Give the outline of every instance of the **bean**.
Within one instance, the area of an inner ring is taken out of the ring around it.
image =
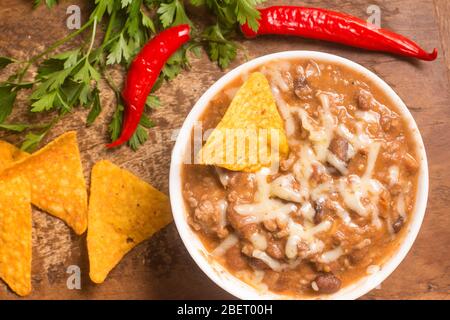
[[[325,273],[327,274],[322,274],[317,276],[314,280],[315,283],[317,287],[319,293],[323,293],[328,294],[336,292],[340,289],[341,285],[341,280],[332,274],[330,273]]]

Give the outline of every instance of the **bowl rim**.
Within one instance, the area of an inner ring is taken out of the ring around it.
[[[182,193],[181,171],[186,148],[189,142],[194,124],[199,118],[212,98],[231,81],[246,72],[269,61],[292,59],[315,59],[340,64],[358,72],[368,78],[375,85],[385,92],[397,109],[408,126],[416,143],[416,153],[420,158],[420,164],[415,207],[406,231],[398,246],[391,255],[384,261],[380,270],[370,275],[366,276],[330,295],[320,295],[317,299],[356,299],[375,288],[393,272],[407,255],[417,236],[425,214],[427,202],[429,185],[427,156],[421,134],[414,119],[405,104],[392,88],[383,80],[373,72],[359,64],[348,59],[332,54],[316,51],[297,50],[295,51],[283,51],[258,57],[238,66],[224,75],[208,88],[192,108],[185,120],[178,134],[172,153],[170,169],[169,188],[172,211],[176,227],[185,246],[191,256],[203,272],[215,283],[220,287],[237,298],[244,299],[306,299],[310,297],[294,297],[275,293],[269,291],[265,292],[253,287],[234,276],[216,261],[211,258],[198,237],[187,223],[187,210]]]

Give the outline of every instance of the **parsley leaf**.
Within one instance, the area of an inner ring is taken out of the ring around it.
[[[120,135],[122,123],[122,119],[124,107],[122,104],[118,104],[111,121],[108,127],[108,130],[110,133],[111,140],[113,141],[117,140]]]
[[[84,63],[80,69],[73,75],[73,80],[77,82],[84,83],[88,83],[92,80],[95,80],[97,83],[100,79],[100,75],[96,69],[92,66],[87,58],[85,58]],[[71,71],[72,71],[69,67],[69,75]],[[65,78],[61,81],[64,82]],[[60,76],[63,77],[64,75]]]
[[[14,61],[11,58],[0,56],[0,70],[4,68],[8,65]]]
[[[0,123],[3,123],[7,117],[11,114],[16,97],[17,93],[18,92],[14,91],[12,86],[0,86]]]
[[[182,24],[188,24],[193,26],[185,11],[183,4],[180,0],[174,0],[171,2],[165,3],[161,3],[159,8],[157,12],[160,16],[160,20],[163,27],[166,28],[170,26],[174,26]]]
[[[146,106],[151,109],[155,109],[160,107],[161,103],[159,98],[158,97],[153,95],[149,95],[146,100]]]
[[[121,33],[118,41],[113,44],[110,52],[107,58],[107,64],[112,64],[121,63],[123,58],[126,61],[128,61],[130,57],[130,53],[128,45],[125,41],[123,34],[124,33]]]
[[[236,0],[236,6],[235,13],[236,11],[237,20],[241,25],[247,23],[252,30],[257,31],[258,29],[258,20],[260,17],[260,12],[256,9],[256,5],[263,3],[266,0]]]
[[[36,133],[30,132],[25,136],[25,140],[23,141],[21,146],[21,150],[28,152],[32,152],[36,150],[40,143],[47,134],[49,131],[53,126],[54,122],[52,122],[40,132]]]
[[[166,80],[171,80],[173,79],[181,72],[182,68],[186,68],[188,66],[186,54],[186,47],[182,47],[173,54],[166,62],[165,66],[163,67],[162,74]],[[155,84],[155,87],[157,87],[157,84]]]
[[[141,10],[142,18],[142,25],[149,29],[154,33],[156,33],[156,28],[152,20],[142,11]]]
[[[0,124],[0,129],[2,129],[10,131],[21,132],[29,128],[32,125],[26,124]]]
[[[128,144],[133,151],[135,151],[139,149],[139,147],[143,145],[148,139],[148,133],[146,129],[150,128],[155,126],[154,122],[148,118],[145,114],[143,114],[140,120],[140,122],[136,130],[133,135],[128,142]]]
[[[121,101],[120,90],[109,78],[108,71],[118,64],[128,66],[134,57],[148,40],[162,29],[181,24],[189,24],[194,29],[184,5],[188,3],[195,6],[203,6],[215,16],[214,24],[202,28],[203,32],[192,32],[201,35],[200,41],[192,41],[176,52],[167,62],[152,89],[153,94],[167,80],[171,80],[190,65],[187,52],[191,52],[199,58],[201,46],[205,49],[211,60],[217,62],[221,68],[226,68],[236,56],[238,47],[233,40],[237,24],[248,23],[254,30],[258,25],[259,12],[255,7],[266,0],[93,0],[94,6],[88,19],[79,30],[74,31],[45,50],[19,65],[21,69],[0,84],[0,129],[22,132],[27,129],[41,130],[28,133],[23,144],[24,149],[33,149],[37,146],[53,125],[54,121],[47,125],[9,124],[3,123],[12,112],[17,93],[22,89],[32,87],[30,112],[53,112],[55,121],[79,106],[90,108],[86,121],[86,125],[91,125],[98,117],[102,110],[98,85],[101,78],[105,79],[116,95],[118,104],[108,128],[112,141],[119,136],[123,120],[124,108]],[[134,151],[148,139],[147,129],[155,125],[145,114],[129,144]],[[52,56],[50,53],[91,29],[91,38],[80,42],[69,50]],[[146,109],[152,109],[160,106],[160,100],[151,94],[146,101]],[[21,82],[32,64],[37,66],[37,73],[30,82]],[[11,58],[0,56],[0,70],[17,61]],[[59,0],[34,0],[34,5],[55,6]],[[105,26],[100,43],[96,37],[97,27]]]
[[[90,126],[100,114],[102,109],[101,107],[99,93],[99,91],[96,87],[93,92],[93,97],[94,95],[92,106],[87,118],[86,122],[88,126]]]
[[[51,8],[59,2],[56,0],[45,0],[45,2],[47,6],[47,7]],[[41,5],[41,4],[43,0],[34,0],[34,7],[36,7],[40,5]]]
[[[47,111],[53,108],[57,92],[58,91],[54,90],[50,92],[45,94],[33,103],[32,104],[31,112],[38,112]]]
[[[131,2],[134,0],[121,0],[122,9],[123,8],[124,8],[131,4]]]
[[[235,59],[237,52],[237,48],[236,44],[232,41],[226,39],[219,25],[217,24],[206,28],[203,36],[207,43],[207,51],[209,56],[212,61],[216,61],[223,70],[228,67],[231,61]]]
[[[200,6],[205,5],[205,2],[207,1],[203,0],[192,0],[190,1],[192,5],[196,6]]]
[[[24,140],[21,146],[21,150],[25,151],[30,152],[34,151],[38,146],[47,133],[47,130],[45,130],[40,133],[33,133],[31,132],[26,135]]]

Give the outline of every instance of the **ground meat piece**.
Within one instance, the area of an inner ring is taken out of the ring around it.
[[[315,289],[320,293],[330,294],[336,292],[340,289],[341,285],[341,280],[329,272],[328,274],[321,274],[317,276],[314,280],[312,284],[313,289]]]
[[[229,202],[230,206],[234,206],[235,203],[249,203],[253,202],[253,196],[256,191],[256,185],[254,177],[254,174],[238,172],[232,172],[228,171],[229,177],[227,184],[227,188],[228,192],[227,199]]]
[[[349,161],[348,160],[348,151],[349,145],[348,141],[341,137],[337,136],[332,139],[332,140],[329,147],[329,150],[334,154],[341,160],[345,162]]]
[[[288,228],[285,228],[275,234],[274,236],[279,239],[287,237],[289,235],[289,231]]]
[[[312,167],[312,172],[311,179],[317,183],[318,184],[324,183],[330,179],[330,175],[327,172],[325,167],[321,165],[315,164],[313,164]]]
[[[393,185],[393,186],[389,188],[389,190],[392,196],[396,196],[400,194],[402,191],[402,186],[400,184],[397,184]]]
[[[330,201],[316,201],[314,205],[315,212],[314,219],[314,223],[317,224],[321,223],[325,218],[327,215],[331,215],[334,211],[334,207],[331,205]]]
[[[268,255],[275,259],[283,259],[284,257],[284,255],[282,245],[279,241],[269,241],[266,251]]]
[[[234,191],[229,192],[227,196],[227,200],[231,203],[236,203],[239,199],[239,195],[237,191],[233,190]]]
[[[306,77],[305,77],[301,75],[294,80],[293,85],[295,95],[299,98],[302,99],[306,98],[311,94],[312,90],[309,86]]]
[[[381,192],[378,203],[381,210],[380,211],[380,215],[385,218],[386,218],[388,213],[390,212],[391,205],[391,195],[388,190],[384,189]]]
[[[385,115],[381,117],[380,122],[382,129],[386,132],[394,132],[399,130],[401,126],[401,120],[395,117],[391,117],[390,115]]]
[[[258,228],[257,224],[253,223],[248,223],[248,220],[249,216],[242,215],[235,212],[231,207],[233,206],[229,206],[228,209],[227,214],[227,218],[230,224],[242,237],[246,239],[250,239],[251,235],[256,232],[258,232]]]
[[[367,257],[368,249],[367,247],[363,247],[365,248],[358,249],[354,249],[349,255],[349,259],[352,264],[355,265],[359,264],[361,262]]]
[[[404,220],[402,216],[399,216],[393,224],[392,227],[395,233],[397,233],[401,230],[402,226],[403,228]]]
[[[358,108],[362,110],[367,111],[373,108],[374,104],[374,99],[372,95],[369,91],[362,89],[357,93],[357,96],[356,96]]]
[[[288,158],[284,159],[280,161],[280,170],[283,171],[289,171],[295,162],[296,161],[296,157],[294,152],[289,153],[289,154]]]
[[[305,257],[310,249],[307,243],[303,242],[304,241],[299,241],[298,245],[297,243],[298,256],[303,258],[304,257]]]
[[[194,214],[196,219],[200,220],[198,221],[208,222],[208,220],[210,220],[214,221],[215,219],[215,210],[214,206],[212,202],[208,200],[199,203],[199,204],[195,210]]]
[[[251,240],[253,234],[258,233],[259,233],[259,229],[257,225],[258,224],[247,224],[245,225],[240,227],[238,230],[242,237],[248,240]]]
[[[185,191],[185,198],[186,198],[188,203],[191,208],[195,208],[198,206],[198,202],[196,198],[194,196],[193,192],[189,190],[189,184],[186,184]]]
[[[408,153],[406,153],[403,157],[403,161],[406,167],[406,168],[410,173],[414,173],[418,170],[419,166],[418,162]]]
[[[263,224],[266,229],[270,232],[273,232],[277,231],[278,227],[277,223],[275,219],[270,219],[272,220],[267,220],[263,221]]]
[[[249,257],[252,257],[253,252],[254,248],[252,244],[249,242],[244,241],[244,244],[242,246],[241,252],[245,255]]]
[[[315,207],[314,223],[317,224],[319,224],[323,219],[325,215],[325,211],[323,206],[323,202],[316,202]]]
[[[215,171],[218,177],[220,182],[225,189],[226,187],[227,189],[230,178],[230,174],[228,170],[215,166]]]
[[[272,270],[267,270],[265,273],[264,277],[264,281],[270,289],[275,291],[280,290],[278,282],[280,278],[280,273],[276,272]]]
[[[255,269],[262,270],[266,270],[271,268],[265,263],[262,260],[254,258],[251,258],[249,262],[250,265]]]
[[[403,144],[404,146],[404,141],[396,140],[389,142],[384,145],[386,152],[390,153],[391,154],[398,152],[399,152],[402,146]]]
[[[236,271],[245,269],[249,266],[248,265],[247,259],[243,256],[239,247],[239,245],[236,245],[227,251],[225,255],[227,264],[230,268],[231,269]]]
[[[223,238],[228,235],[228,231],[223,224],[221,220],[222,218],[221,207],[220,209],[219,201],[214,202],[210,200],[205,200],[199,202],[198,206],[194,209],[194,222],[207,234],[216,234],[219,238]]]

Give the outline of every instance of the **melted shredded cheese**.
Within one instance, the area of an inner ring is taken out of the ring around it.
[[[326,264],[334,261],[344,254],[343,248],[339,247],[323,252],[326,244],[317,237],[318,233],[329,232],[333,222],[326,220],[314,226],[315,211],[312,203],[328,201],[341,221],[350,228],[359,228],[352,220],[349,210],[369,219],[376,228],[382,227],[378,206],[379,196],[385,187],[373,175],[381,144],[371,139],[366,132],[367,124],[380,122],[380,114],[373,111],[357,111],[355,115],[360,121],[356,122],[354,134],[343,124],[339,124],[331,109],[342,98],[327,92],[318,91],[316,95],[320,102],[319,115],[316,120],[307,112],[309,105],[291,106],[283,99],[281,92],[286,91],[289,85],[278,70],[266,69],[265,73],[270,75],[272,90],[281,115],[285,122],[286,131],[291,143],[296,145],[296,160],[292,165],[293,174],[281,175],[269,184],[267,181],[268,175],[276,173],[265,167],[253,175],[257,184],[257,191],[254,198],[254,203],[234,205],[234,209],[238,214],[246,216],[245,223],[259,223],[270,220],[275,220],[286,226],[286,234],[285,256],[293,263],[311,255],[320,254],[317,259]],[[349,142],[347,154],[349,160],[361,150],[368,153],[365,171],[361,176],[348,174],[347,164],[330,151],[329,147],[334,135],[339,135]],[[265,263],[273,270],[280,271],[288,266],[269,256],[265,251],[267,247],[267,240],[262,233],[254,233],[250,240],[255,248],[251,255]],[[342,174],[341,178],[329,179],[320,184],[310,182],[315,169],[320,174],[327,174],[326,162],[330,164]],[[293,136],[296,126],[300,126],[309,133],[307,140],[299,140]],[[342,200],[344,207],[337,201],[331,201],[329,196],[333,193],[338,194]],[[398,181],[398,170],[391,168],[391,181]],[[404,204],[399,196],[396,210],[404,212]],[[304,217],[301,225],[293,216]]]
[[[245,223],[259,223],[264,221],[271,220],[275,219],[279,221],[285,222],[288,220],[288,216],[290,212],[294,212],[297,210],[297,206],[295,204],[289,203],[286,204],[281,201],[274,199],[268,199],[265,201],[260,203],[246,204],[237,205],[233,208],[238,214],[250,216]]]
[[[298,213],[306,219],[312,222],[314,221],[315,211],[310,202],[305,202],[298,211]]]
[[[362,177],[355,175],[350,175],[346,178],[341,178],[339,181],[339,191],[347,207],[363,217],[367,217],[370,215],[372,220],[372,224],[377,228],[381,228],[381,221],[379,218],[379,213],[378,206],[379,196],[383,189],[382,185],[377,179],[371,179],[380,148],[380,144],[375,142],[369,146],[369,151],[366,169]],[[363,199],[370,199],[370,205],[363,205]]]
[[[219,201],[219,209],[220,209],[219,213],[220,213],[219,219],[219,224],[221,228],[225,228],[226,227],[228,223],[227,218],[227,213],[228,203],[227,201],[223,199],[224,200]]]
[[[302,197],[300,191],[296,190],[293,186],[296,182],[294,177],[290,174],[284,175],[279,177],[273,181],[270,186],[270,191],[271,195],[275,196],[282,199],[299,203],[302,201]]]
[[[399,175],[400,175],[399,171],[399,167],[394,165],[388,168],[389,180],[389,185],[392,186],[396,185],[399,181]]]
[[[223,255],[230,249],[239,242],[239,238],[234,234],[231,234],[221,242],[211,253],[214,256],[221,256]]]
[[[379,124],[380,119],[380,115],[379,113],[372,110],[366,111],[357,110],[355,113],[356,117],[368,123],[374,123]]]
[[[267,241],[266,237],[263,234],[256,232],[251,235],[250,240],[255,249],[259,250],[264,251],[267,249]]]
[[[327,157],[327,162],[329,163],[335,168],[342,174],[344,175],[348,174],[348,171],[346,163],[340,159],[334,154],[330,152],[328,152]]]
[[[279,272],[283,270],[284,268],[283,264],[269,256],[268,254],[263,251],[259,250],[254,250],[252,254],[253,257],[259,259],[269,266],[272,270]]]
[[[327,264],[337,260],[338,259],[344,254],[344,252],[341,246],[338,247],[332,250],[325,252],[320,256],[319,261]]]
[[[407,217],[406,215],[405,204],[404,194],[402,193],[401,192],[397,199],[397,203],[396,205],[397,211],[399,214],[403,219],[405,221]]]

